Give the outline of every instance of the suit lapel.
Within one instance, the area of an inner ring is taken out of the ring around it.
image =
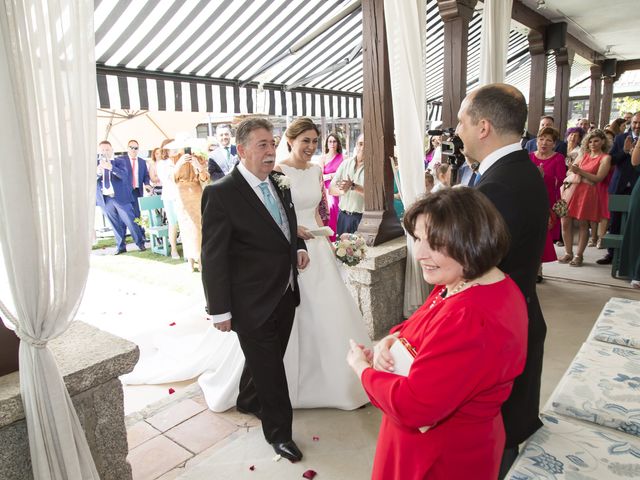
[[[289,243],[284,234],[255,192],[237,169],[235,169],[230,173],[238,190],[247,201],[267,223],[272,229],[274,229],[285,242]]]
[[[270,180],[276,191],[287,217],[290,234],[291,241],[293,244],[293,240],[297,234],[297,232],[292,231],[293,219],[292,217],[294,212],[293,204],[291,198],[290,189],[285,190],[280,188],[276,182],[273,175],[269,175]]]

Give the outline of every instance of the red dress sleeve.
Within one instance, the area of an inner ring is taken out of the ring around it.
[[[432,426],[448,417],[463,403],[474,396],[485,383],[489,370],[486,366],[489,361],[485,338],[483,314],[478,309],[462,307],[452,311],[442,308],[439,317],[426,322],[424,318],[420,320],[423,332],[416,332],[418,336],[422,335],[421,343],[411,342],[418,351],[407,378],[402,376],[370,369],[365,370],[362,375],[362,383],[373,404],[379,408],[396,422],[409,428],[419,428],[425,426]]]

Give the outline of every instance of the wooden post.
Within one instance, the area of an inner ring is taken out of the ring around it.
[[[556,78],[556,84],[554,102],[554,116],[555,122],[561,136],[563,138],[567,128],[568,119],[569,93],[571,66],[573,59],[573,52],[565,47],[556,49],[555,50],[556,63],[557,67]]]
[[[394,128],[389,68],[384,16],[384,0],[362,0],[363,24],[363,129],[365,146],[364,153],[364,168],[365,210],[358,231],[366,240],[368,245],[374,246],[403,235],[403,230],[396,215],[393,205],[393,173],[389,159],[394,153]]]
[[[610,122],[610,117],[612,104],[613,94],[613,85],[617,78],[618,77],[604,77],[604,86],[603,90],[601,107],[600,118],[600,126],[604,126]]]
[[[0,376],[2,376],[18,370],[18,360],[19,340],[15,333],[5,327],[0,319]]]
[[[444,23],[444,61],[442,119],[444,128],[456,127],[457,123],[457,115],[462,101],[466,95],[467,77],[467,64],[469,25],[477,0],[438,0],[439,13]]]
[[[591,79],[591,85],[589,101],[589,113],[588,117],[590,122],[597,124],[599,117],[601,101],[602,77],[602,70],[601,66],[596,64],[590,67]],[[604,123],[599,126],[604,128]]]
[[[544,34],[532,29],[528,35],[529,49],[531,60],[531,71],[529,95],[529,104],[528,113],[527,130],[535,136],[537,133],[540,120],[544,113],[547,70],[547,64],[546,53],[544,43]]]

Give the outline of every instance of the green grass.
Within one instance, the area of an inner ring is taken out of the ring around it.
[[[155,261],[157,262],[176,265],[184,263],[184,259],[173,259],[169,256],[160,255],[152,252],[150,245],[145,252],[136,249],[127,251],[126,255],[147,260]],[[99,250],[107,248],[116,248],[116,243],[113,237],[105,238],[98,239],[97,243],[92,248],[92,250]],[[127,245],[134,244],[133,239],[128,235],[125,240]],[[183,251],[180,243],[177,246],[178,253],[182,256]]]
[[[102,238],[98,239],[96,245],[92,246],[92,250],[98,250],[106,248],[115,248],[116,246],[115,237],[108,237],[106,238]],[[128,235],[125,240],[126,244],[134,244],[133,239]]]

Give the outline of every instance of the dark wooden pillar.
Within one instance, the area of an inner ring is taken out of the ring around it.
[[[554,102],[554,117],[555,123],[560,133],[563,138],[566,131],[569,118],[569,93],[571,66],[573,59],[573,52],[565,47],[555,49],[555,56],[557,69],[556,74],[556,84]]]
[[[547,71],[547,65],[546,52],[544,42],[544,35],[536,30],[531,30],[528,36],[529,48],[531,59],[531,70],[529,94],[529,106],[528,113],[527,130],[534,135],[537,134],[540,118],[544,113],[546,85]]]
[[[602,70],[601,66],[596,64],[590,67],[591,79],[591,85],[589,101],[589,113],[588,117],[590,122],[598,124],[601,103],[602,75]],[[604,125],[600,125],[602,128]]]
[[[613,85],[617,78],[618,77],[604,77],[604,85],[603,89],[601,106],[600,119],[600,126],[603,127],[609,123],[611,112],[612,103],[613,95]]]
[[[444,128],[455,127],[457,123],[457,115],[462,101],[466,95],[467,75],[467,64],[469,25],[477,0],[438,0],[439,13],[444,23],[444,64],[442,118]]]
[[[19,340],[15,333],[5,327],[0,319],[0,376],[2,376],[18,370],[18,358]]]
[[[389,159],[394,154],[394,127],[390,78],[384,16],[384,0],[362,0],[363,22],[363,129],[365,145],[364,155],[365,201],[365,211],[357,232],[363,235],[369,245],[377,245],[397,237],[405,235],[393,208],[393,174]]]

